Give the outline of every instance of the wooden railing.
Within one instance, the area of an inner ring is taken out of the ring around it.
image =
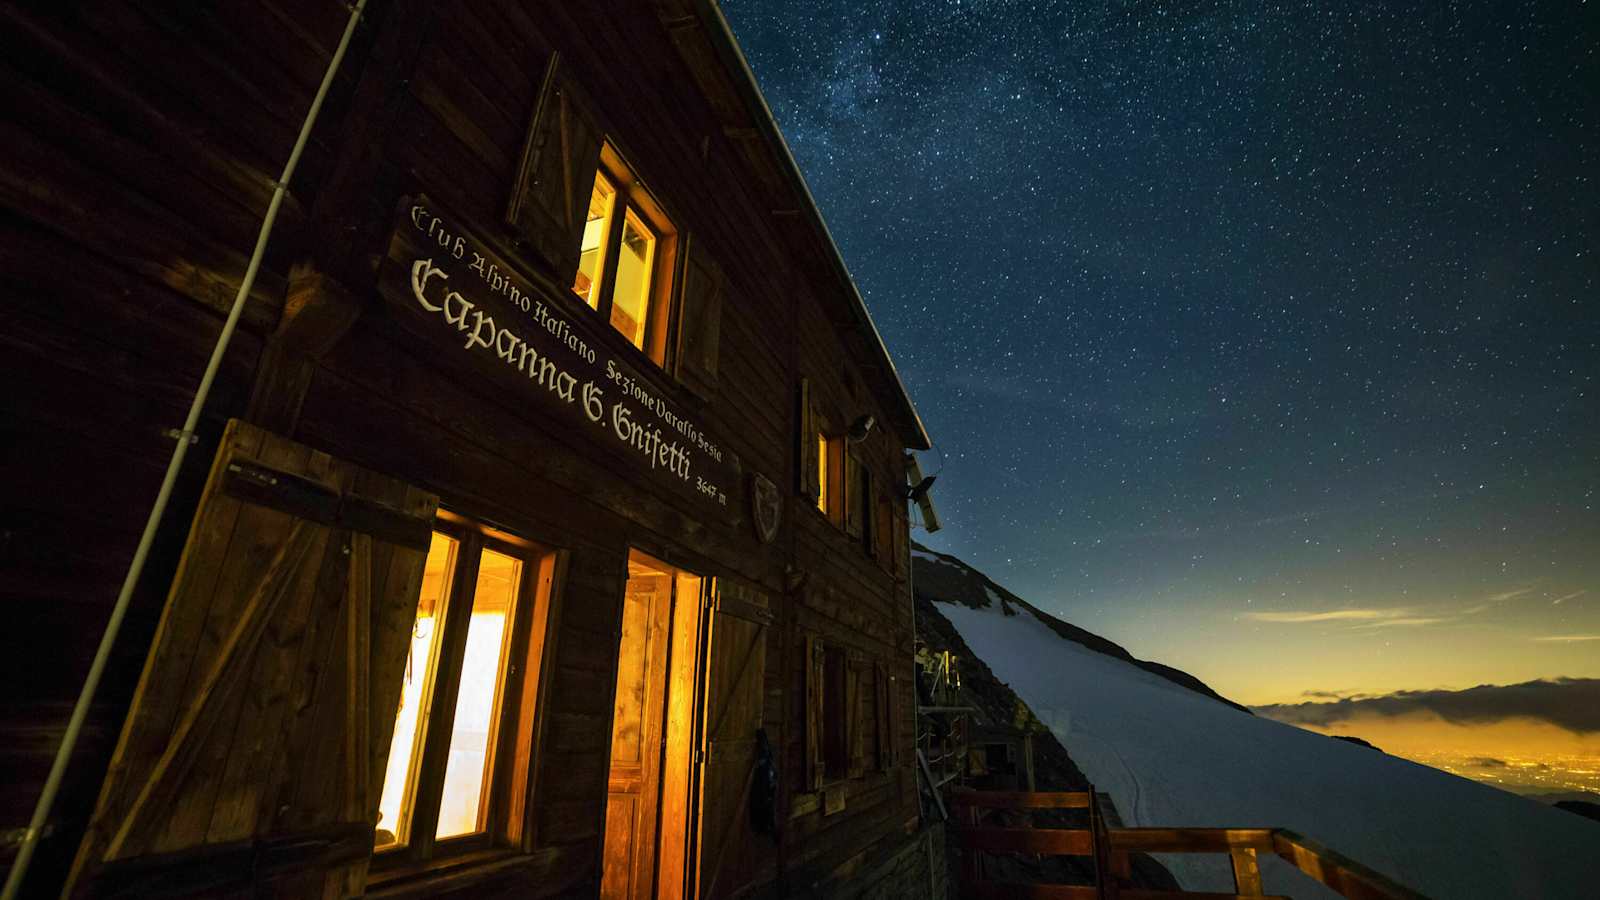
[[[963,849],[962,897],[1038,900],[1220,900],[1224,898],[1265,898],[1259,864],[1261,853],[1274,854],[1350,900],[1426,900],[1420,894],[1333,850],[1293,832],[1274,828],[1126,828],[1109,826],[1099,800],[1092,791],[1050,793],[964,791],[953,793],[955,820]],[[1131,888],[1131,857],[1133,852],[1226,854],[1231,861],[1235,885],[1233,893],[1208,893]],[[1013,853],[1086,857],[1093,860],[1093,885],[999,883],[985,878],[984,854]],[[994,809],[1037,810],[1085,809],[1087,819],[1082,827],[1003,827],[983,824],[987,814]]]

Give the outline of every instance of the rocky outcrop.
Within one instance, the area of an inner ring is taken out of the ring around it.
[[[1031,709],[975,655],[952,624],[920,590],[916,599],[916,628],[918,641],[932,654],[948,651],[958,660],[961,683],[959,703],[973,709],[974,725],[1007,726],[1032,736],[1035,789],[1048,792],[1089,790],[1090,783],[1052,732],[1035,715]],[[994,861],[1004,870],[1005,880],[1033,883],[1090,883],[1092,872],[1083,861],[1070,857],[1045,857],[1035,860],[1020,858]],[[1178,884],[1169,871],[1149,855],[1138,853],[1131,855],[1134,883],[1143,889],[1178,890]],[[952,874],[959,861],[960,848],[957,834],[952,828],[948,850]]]
[[[1600,822],[1600,804],[1576,800],[1564,800],[1554,803],[1555,807],[1595,821]]]

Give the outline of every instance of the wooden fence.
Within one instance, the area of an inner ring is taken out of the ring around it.
[[[1352,859],[1292,831],[1275,828],[1125,828],[1108,826],[1099,800],[1093,792],[1026,792],[962,791],[952,795],[963,852],[962,897],[1019,899],[1026,900],[1212,900],[1265,897],[1259,865],[1261,854],[1274,854],[1350,900],[1425,900],[1423,896]],[[1232,894],[1138,889],[1131,886],[1131,852],[1225,854],[1230,858],[1235,884]],[[984,855],[1006,853],[1085,857],[1093,860],[1093,885],[1000,883],[986,879]],[[995,809],[1031,810],[1086,810],[1084,827],[1007,827],[984,824],[985,817]]]

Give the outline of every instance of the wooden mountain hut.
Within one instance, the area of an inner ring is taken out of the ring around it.
[[[0,157],[0,366],[4,367],[1,561],[6,608],[4,849],[20,897],[929,897],[940,892],[942,845],[918,809],[905,460],[930,440],[727,26],[713,0],[551,2],[378,0],[26,3],[0,2],[5,150]],[[116,620],[91,703],[78,704],[109,620]],[[163,473],[182,447],[169,495]],[[184,415],[207,377],[191,427]]]

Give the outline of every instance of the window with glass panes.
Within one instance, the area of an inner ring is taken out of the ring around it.
[[[676,233],[661,209],[609,145],[602,150],[601,166],[592,185],[578,269],[571,289],[619,333],[658,364],[665,364],[666,332],[672,298],[673,260]]]
[[[380,854],[424,859],[450,852],[494,845],[507,831],[508,794],[520,788],[506,768],[532,725],[518,711],[532,709],[519,701],[529,684],[530,646],[539,646],[549,605],[551,555],[528,543],[455,516],[440,514],[426,560],[380,799],[375,848]]]

